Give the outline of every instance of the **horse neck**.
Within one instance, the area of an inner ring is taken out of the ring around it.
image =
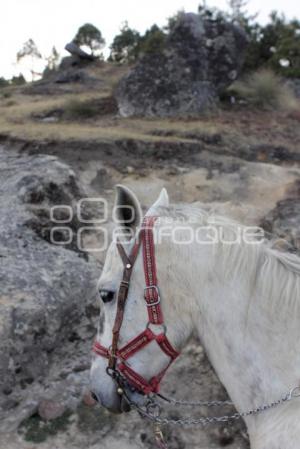
[[[299,449],[300,433],[299,421],[300,419],[300,406],[299,401],[295,401],[294,403],[290,402],[280,408],[274,410],[255,418],[253,417],[247,422],[251,445],[251,449]]]
[[[196,330],[213,366],[239,411],[246,411],[278,399],[300,382],[300,365],[298,348],[299,334],[299,322],[292,320],[289,313],[270,308],[269,298],[259,296],[262,292],[267,293],[259,287],[264,282],[263,275],[260,271],[263,263],[259,249],[253,247],[253,253],[245,262],[241,260],[239,270],[236,266],[233,274],[228,268],[229,259],[215,248],[202,247],[193,245],[188,248],[183,246],[180,250],[181,254],[168,254],[168,259],[177,261],[177,291],[172,300],[189,296],[190,300],[184,304],[189,313],[191,324]],[[286,406],[246,420],[253,448],[258,449],[297,449],[300,436],[299,422],[300,405],[297,399],[298,405],[297,414],[298,423],[295,422],[294,404],[290,403]],[[290,432],[282,432],[279,439],[280,429],[289,428]],[[184,311],[177,302],[174,309]],[[274,429],[274,421],[282,424]],[[237,252],[242,252],[244,248],[238,248]],[[276,279],[269,280],[276,283]],[[278,289],[283,287],[278,284]]]

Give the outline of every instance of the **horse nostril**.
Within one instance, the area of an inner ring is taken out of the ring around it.
[[[93,407],[94,406],[99,402],[97,396],[92,392],[88,390],[88,391],[85,392],[82,399],[84,404],[89,407]]]
[[[98,398],[94,392],[91,392],[90,394],[92,399],[98,402]]]

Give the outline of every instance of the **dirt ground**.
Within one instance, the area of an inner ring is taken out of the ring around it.
[[[146,157],[147,147],[136,157],[125,149],[121,152],[115,145],[107,146],[90,145],[85,149],[77,145],[49,144],[37,148],[31,145],[20,144],[20,151],[53,154],[61,158],[71,165],[90,197],[104,197],[113,205],[115,183],[122,183],[136,192],[145,210],[156,198],[162,186],[167,188],[172,202],[193,202],[211,204],[221,213],[229,215],[247,223],[257,223],[285,197],[291,186],[299,180],[300,171],[296,162],[274,162],[251,161],[235,156],[214,153],[206,150],[199,153],[192,151],[178,157],[174,150],[174,158],[163,159],[163,150],[150,150],[150,156]],[[88,407],[82,405],[52,432],[39,422],[36,428],[30,419],[20,430],[2,436],[0,448],[19,449],[32,449],[36,447],[43,449],[103,448],[133,448],[154,447],[151,425],[143,421],[134,413],[118,417],[112,416],[101,409],[91,411]],[[210,365],[201,348],[196,342],[192,342],[167,376],[163,390],[180,398],[226,399],[226,394],[216,378]],[[224,425],[202,429],[165,428],[169,448],[220,448],[225,446],[234,449],[244,449],[248,447],[247,435],[243,423],[237,422],[230,426]],[[82,394],[82,387],[88,378],[88,373],[90,336],[86,336],[81,344],[79,361],[85,369],[79,373],[70,372],[69,376],[71,380],[67,386],[58,382],[56,392],[64,387],[70,392],[73,387],[73,382],[77,383],[77,394]],[[51,385],[65,366],[59,355],[48,380]],[[101,265],[105,256],[104,252],[93,252],[91,257],[96,257]],[[86,243],[87,247],[94,248],[97,243],[96,233]],[[179,416],[179,410],[172,410],[170,416]],[[194,410],[183,410],[185,414],[194,413]],[[78,358],[71,363],[71,368],[78,363]],[[217,413],[225,413],[229,410],[220,409]],[[70,353],[74,350],[70,344]],[[28,397],[33,397],[29,390]]]

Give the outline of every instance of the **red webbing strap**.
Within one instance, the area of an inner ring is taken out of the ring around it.
[[[155,337],[156,341],[165,354],[171,358],[171,361],[175,360],[179,355],[179,352],[175,350],[169,341],[165,334],[160,334]]]
[[[171,361],[175,360],[179,355],[179,353],[172,346],[165,334],[156,335],[148,328],[140,334],[129,342],[117,352],[118,357],[124,360],[126,360],[132,356],[137,352],[142,349],[148,344],[152,341],[155,340],[166,355],[170,357]],[[109,359],[109,350],[103,346],[97,341],[95,340],[92,350],[98,355]]]
[[[107,358],[109,358],[109,353],[108,349],[103,346],[98,342],[95,339],[92,350],[98,355]]]
[[[145,347],[148,344],[156,338],[154,334],[151,330],[147,328],[147,329],[130,341],[123,347],[118,351],[118,355],[121,359],[126,360],[134,354]]]
[[[145,290],[144,297],[147,303],[149,322],[153,324],[163,324],[163,317],[160,302],[160,297],[157,282],[155,255],[155,249],[153,237],[153,227],[158,217],[149,216],[144,218],[142,229],[143,260],[144,264],[144,271],[146,287]]]
[[[145,378],[144,378],[133,370],[127,365],[123,363],[122,363],[118,365],[118,370],[124,375],[131,385],[132,385],[140,391],[147,395],[151,393],[152,392],[158,392],[159,390],[159,382],[157,378],[156,377],[152,378],[149,383]]]

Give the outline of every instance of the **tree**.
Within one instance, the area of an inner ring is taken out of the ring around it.
[[[229,16],[233,21],[237,21],[239,23],[244,23],[244,19],[246,18],[247,12],[245,9],[248,4],[248,0],[227,0],[228,5],[230,10]]]
[[[56,70],[60,57],[59,53],[57,51],[55,46],[53,46],[52,49],[51,53],[47,58],[46,56],[47,65],[46,69],[51,71]]]
[[[37,47],[33,39],[30,39],[24,43],[22,48],[17,54],[17,62],[19,63],[21,60],[30,58],[31,62],[31,67],[32,81],[34,80],[34,76],[35,72],[34,69],[35,61],[39,59],[42,59],[42,56]]]
[[[271,22],[264,31],[261,45],[268,43],[269,51],[269,59],[268,63],[271,68],[281,75],[295,77],[300,77],[300,22],[295,19],[288,22],[283,14],[280,18],[276,12],[271,13]]]
[[[0,88],[7,87],[9,85],[9,81],[3,77],[0,77]]]
[[[102,36],[101,31],[93,25],[89,23],[87,23],[80,27],[76,35],[73,40],[79,47],[83,46],[87,46],[90,50],[92,55],[99,54],[100,50],[105,46],[105,40]]]
[[[23,75],[21,73],[17,76],[13,76],[10,81],[11,84],[14,85],[22,85],[26,83],[26,81]]]
[[[244,67],[245,72],[256,70],[261,67],[270,68],[274,70],[278,74],[289,77],[300,77],[300,22],[297,20],[287,21],[284,15],[280,15],[276,12],[272,12],[268,23],[263,27],[257,24],[251,28],[250,42]]]
[[[124,25],[121,29],[121,33],[114,38],[111,48],[110,60],[122,63],[130,63],[136,61],[141,54],[158,53],[162,51],[165,45],[166,33],[155,24],[141,36],[138,32],[128,27],[128,23],[126,21]]]
[[[140,38],[139,47],[139,53],[147,54],[152,53],[158,53],[162,52],[165,47],[166,35],[163,30],[159,28],[155,23],[150,29],[146,30],[145,34]]]
[[[132,29],[128,26],[128,22],[125,22],[120,30],[120,34],[116,35],[111,46],[111,50],[109,60],[120,63],[129,63],[133,62],[137,59],[139,51],[139,45],[141,37],[139,33],[136,30]]]

